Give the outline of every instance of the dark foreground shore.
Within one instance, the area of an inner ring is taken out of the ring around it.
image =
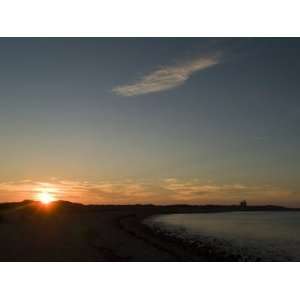
[[[10,203],[0,204],[0,261],[239,261],[244,259],[237,255],[227,253],[211,244],[199,243],[194,245],[167,235],[158,230],[154,230],[143,224],[143,220],[148,217],[159,214],[182,213],[205,213],[233,211],[241,210],[238,206],[187,206],[183,205],[169,206],[136,205],[124,206],[110,206],[84,205],[60,201],[46,205],[31,201],[25,201],[18,203]],[[287,210],[280,207],[265,206],[247,208],[247,210]]]

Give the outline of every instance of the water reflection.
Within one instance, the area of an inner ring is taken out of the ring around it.
[[[172,232],[184,238],[194,239],[215,238],[231,243],[232,247],[246,249],[250,252],[261,257],[265,260],[300,260],[300,212],[229,212],[225,213],[205,214],[183,214],[163,215],[157,216],[151,219],[150,223]]]

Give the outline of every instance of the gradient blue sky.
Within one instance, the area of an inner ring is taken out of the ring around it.
[[[300,125],[300,75],[300,39],[162,38],[72,38],[12,39],[0,38],[0,141],[0,200],[11,201],[34,198],[38,190],[47,189],[58,198],[94,203],[235,203],[243,197],[253,203],[279,204],[293,206],[300,206],[299,174],[300,170]]]

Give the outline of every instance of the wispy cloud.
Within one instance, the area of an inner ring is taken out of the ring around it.
[[[242,199],[246,199],[256,204],[263,203],[284,204],[283,201],[288,201],[294,197],[295,197],[295,193],[288,189],[270,185],[246,185],[237,183],[229,184],[216,184],[212,183],[208,184],[202,183],[197,179],[186,181],[179,180],[175,178],[165,179],[162,185],[168,192],[169,198],[176,202],[184,201],[191,203],[222,203],[226,204],[233,203],[237,203]]]
[[[133,204],[138,203],[143,204],[147,203],[160,204],[184,203],[189,204],[232,204],[237,203],[242,199],[249,200],[251,204],[267,203],[293,205],[293,201],[299,197],[299,191],[293,191],[289,189],[267,185],[247,185],[235,183],[231,184],[203,183],[199,179],[185,180],[180,180],[176,178],[170,178],[154,182],[134,180],[112,181],[100,181],[96,182],[80,181],[52,180],[44,182],[28,180],[9,182],[0,182],[0,201],[18,201],[24,199],[36,199],[39,192],[46,190],[54,195],[56,199],[68,200],[77,202],[101,204]]]
[[[177,87],[181,85],[191,77],[193,73],[206,69],[215,65],[220,62],[220,54],[211,55],[203,56],[181,64],[173,66],[166,66],[159,69],[143,77],[135,83],[126,85],[118,86],[113,89],[113,92],[119,95],[124,96],[134,96],[157,92],[171,89]]]

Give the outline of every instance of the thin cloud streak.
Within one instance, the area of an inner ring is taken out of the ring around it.
[[[11,182],[0,182],[0,201],[19,201],[23,199],[37,199],[36,196],[40,191],[46,190],[54,195],[56,199],[68,200],[78,202],[98,204],[144,204],[148,203],[157,204],[229,204],[239,203],[242,198],[248,200],[253,204],[263,203],[282,204],[282,201],[289,201],[299,196],[295,191],[283,188],[268,185],[258,186],[238,184],[228,184],[204,183],[197,179],[189,180],[185,181],[174,178],[170,178],[154,182],[147,182],[130,180],[118,181],[101,181],[97,182],[79,181],[53,180],[46,182],[27,180]]]
[[[119,95],[127,97],[140,95],[152,93],[167,90],[169,90],[182,85],[191,77],[193,73],[206,69],[220,63],[220,55],[214,54],[216,55],[205,56],[198,58],[180,65],[174,66],[169,66],[163,67],[145,76],[135,83],[121,86],[118,86],[113,89],[113,92]]]

